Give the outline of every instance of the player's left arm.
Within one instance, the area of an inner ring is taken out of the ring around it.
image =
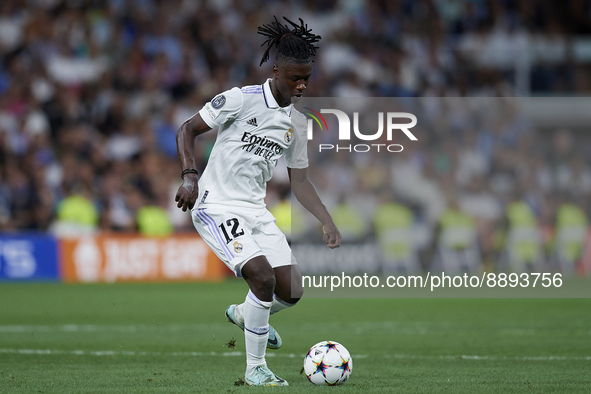
[[[307,168],[288,168],[288,174],[291,182],[292,192],[301,204],[319,220],[322,225],[323,233],[323,239],[327,246],[331,248],[340,247],[341,235],[331,216],[322,202],[315,188],[308,177]]]

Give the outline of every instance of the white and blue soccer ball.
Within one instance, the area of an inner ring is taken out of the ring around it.
[[[352,370],[352,359],[350,353],[344,346],[337,342],[333,341],[322,341],[311,347],[304,360],[304,371],[309,381],[316,385],[330,385],[328,386],[343,384],[348,380]]]

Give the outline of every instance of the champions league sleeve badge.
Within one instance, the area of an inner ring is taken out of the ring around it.
[[[214,109],[218,109],[222,108],[225,104],[226,103],[226,99],[224,95],[222,94],[220,94],[212,99],[211,104]]]
[[[284,141],[287,143],[290,143],[292,139],[292,130],[291,128],[285,133],[284,137]]]

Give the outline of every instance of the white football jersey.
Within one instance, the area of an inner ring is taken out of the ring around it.
[[[212,203],[251,208],[265,208],[266,183],[271,179],[279,158],[283,155],[289,168],[308,168],[307,147],[307,118],[290,105],[283,108],[278,105],[271,91],[269,78],[264,84],[231,89],[216,96],[199,111],[202,118],[212,128],[219,127],[216,141],[205,170],[199,180],[199,196],[196,205]]]

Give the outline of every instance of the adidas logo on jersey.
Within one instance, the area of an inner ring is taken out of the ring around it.
[[[253,118],[249,120],[248,119],[247,124],[251,125],[255,127],[259,127],[258,126],[256,118]]]

